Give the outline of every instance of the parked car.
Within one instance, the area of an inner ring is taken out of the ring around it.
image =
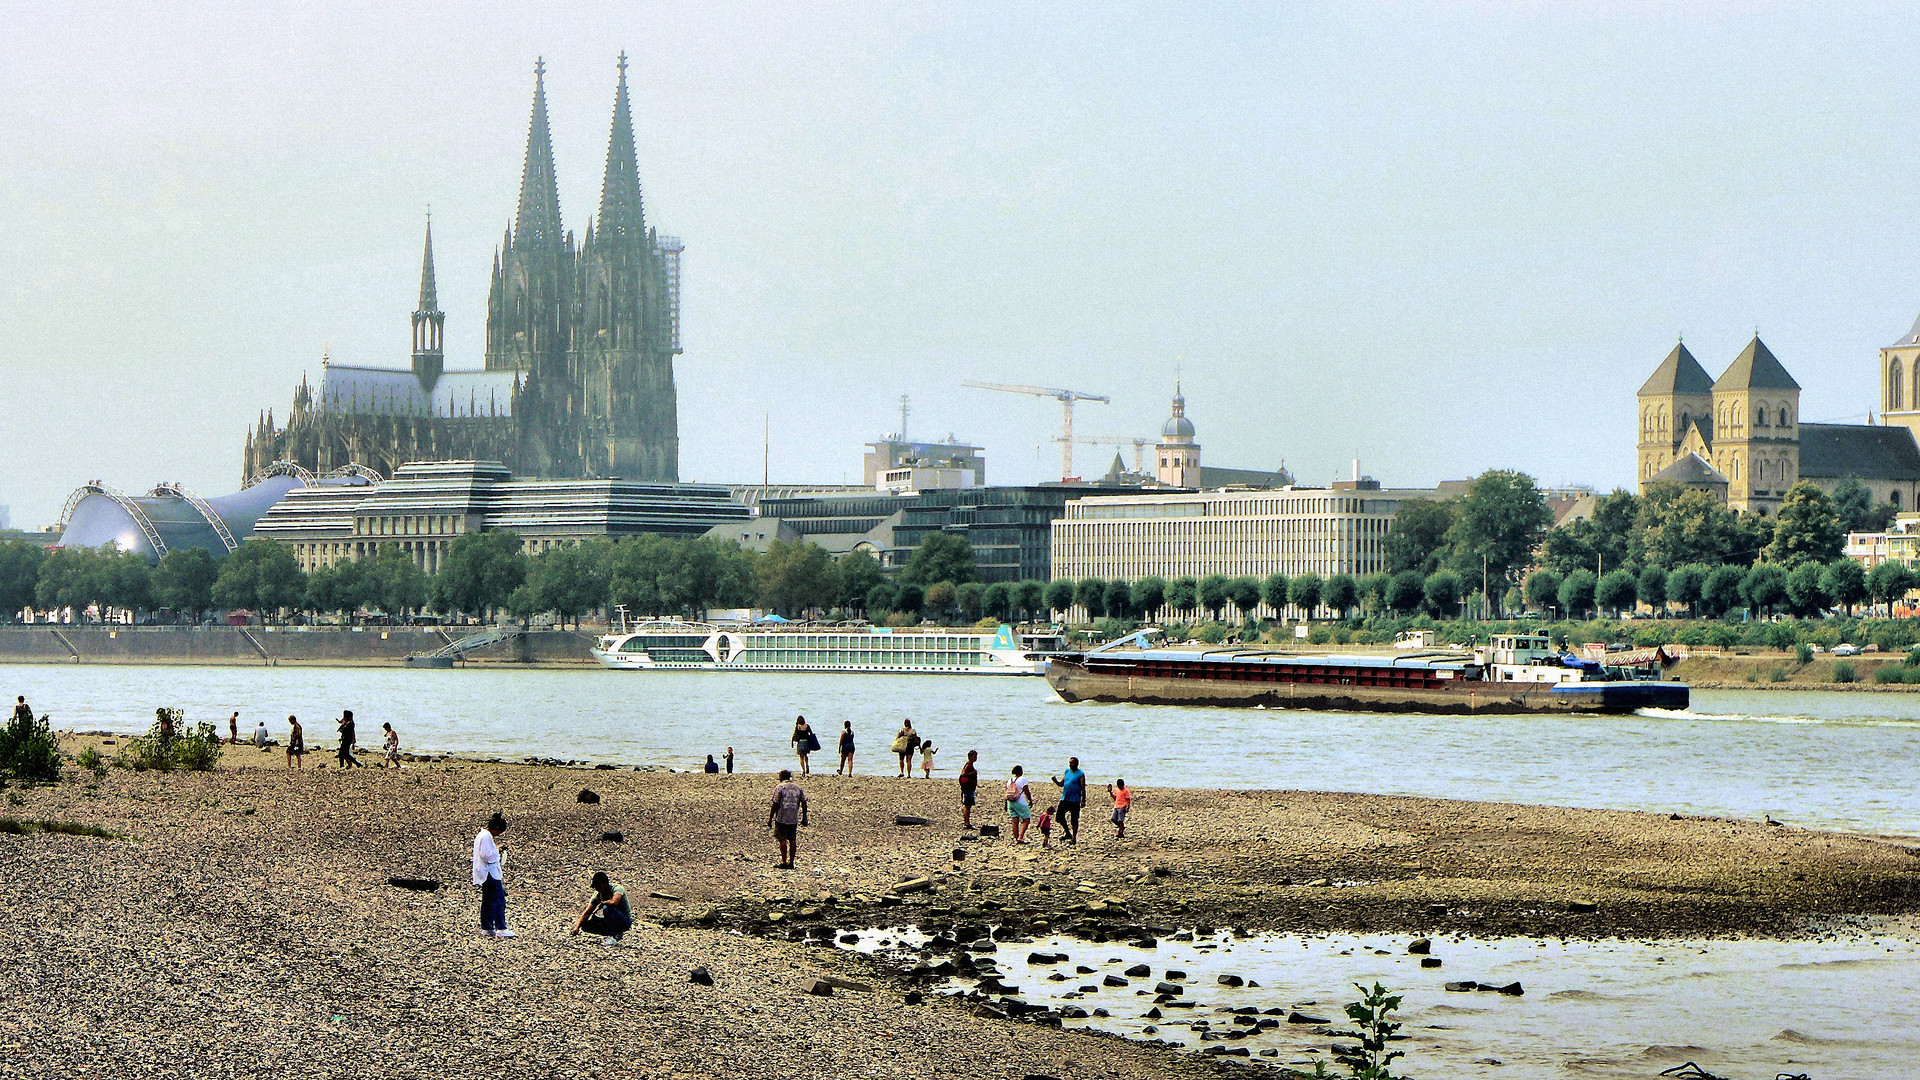
[[[1859,654],[1861,650],[1857,646],[1847,643],[1843,643],[1833,647],[1831,651],[1834,656],[1855,656]]]
[[[1871,643],[1861,647],[1860,652],[1864,654],[1869,653],[1878,653],[1882,651],[1881,647],[1877,644]]]

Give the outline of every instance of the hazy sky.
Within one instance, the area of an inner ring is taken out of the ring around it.
[[[564,216],[580,232],[597,201],[619,50],[628,49],[649,220],[685,240],[683,354],[677,365],[684,479],[758,481],[765,414],[775,481],[858,481],[861,443],[897,427],[898,395],[912,395],[911,435],[957,435],[986,445],[992,483],[1056,477],[1057,404],[960,388],[966,378],[1072,387],[1115,398],[1080,410],[1083,433],[1157,433],[1178,369],[1208,462],[1332,479],[1357,452],[1369,474],[1409,486],[1511,466],[1550,482],[1632,483],[1635,391],[1679,333],[1715,375],[1758,328],[1803,385],[1807,420],[1859,418],[1875,405],[1875,355],[1920,313],[1920,14],[1910,7],[1683,4],[953,4],[227,5],[64,5],[0,2],[0,498],[28,528],[52,521],[70,489],[94,477],[135,491],[172,479],[211,495],[237,488],[244,432],[264,407],[284,416],[301,373],[316,374],[323,347],[341,362],[405,366],[424,208],[432,204],[450,367],[479,365],[489,260],[514,209],[536,55],[545,56]],[[1083,447],[1081,472],[1101,472],[1113,449]]]

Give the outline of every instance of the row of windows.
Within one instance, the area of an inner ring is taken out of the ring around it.
[[[355,518],[355,533],[361,535],[430,535],[459,534],[465,532],[466,520],[464,515],[368,515]]]
[[[1791,405],[1785,402],[1761,402],[1754,405],[1753,424],[1755,428],[1790,428],[1793,422]],[[1670,417],[1668,405],[1649,405],[1642,409],[1643,436],[1667,435],[1687,415],[1683,409],[1679,417]],[[1721,402],[1715,412],[1715,435],[1734,435],[1745,427],[1745,411],[1741,401]],[[1899,401],[1899,373],[1896,366],[1890,375],[1890,396]],[[1920,386],[1916,386],[1916,394],[1920,396]]]

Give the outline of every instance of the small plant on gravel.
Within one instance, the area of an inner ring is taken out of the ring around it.
[[[96,779],[104,777],[108,768],[108,761],[96,748],[91,746],[84,749],[76,758],[76,763],[82,768],[92,773]]]
[[[1788,672],[1782,667],[1776,666],[1769,672],[1769,681],[1776,683],[1783,682],[1788,679]]]
[[[1358,1030],[1342,1033],[1344,1037],[1359,1039],[1359,1046],[1336,1045],[1333,1054],[1347,1068],[1353,1080],[1397,1080],[1388,1069],[1394,1060],[1405,1055],[1400,1051],[1387,1049],[1388,1043],[1393,1040],[1402,1024],[1390,1018],[1403,1001],[1400,995],[1390,993],[1377,980],[1371,989],[1361,984],[1355,984],[1362,994],[1361,1000],[1348,1004],[1344,1010]]]
[[[1855,668],[1850,662],[1840,661],[1833,665],[1831,680],[1835,683],[1854,683],[1857,679],[1857,673]]]
[[[1796,646],[1796,660],[1799,665],[1804,666],[1811,662],[1813,655],[1811,644],[1803,642]]]
[[[178,768],[194,771],[206,771],[218,764],[222,751],[222,744],[214,724],[207,722],[198,723],[191,733],[182,733],[183,719],[179,709],[161,709],[147,735],[130,740],[125,751],[114,762],[139,772],[149,769],[165,772]]]
[[[117,834],[98,826],[65,821],[39,821],[0,816],[0,833],[16,835],[38,832],[87,836],[110,839],[117,838]]]
[[[25,713],[9,719],[4,728],[0,728],[0,777],[11,777],[27,783],[53,783],[59,779],[61,757],[57,741],[45,716],[35,717]]]

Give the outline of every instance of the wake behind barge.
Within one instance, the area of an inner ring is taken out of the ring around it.
[[[1443,714],[1626,713],[1648,708],[1683,710],[1691,703],[1687,685],[1654,679],[1668,658],[1652,649],[1633,666],[1608,667],[1598,662],[1554,654],[1546,636],[1496,635],[1489,646],[1469,651],[1436,650],[1394,655],[1317,655],[1272,653],[1248,649],[1217,649],[1203,652],[1150,648],[1146,632],[1088,652],[1055,655],[1048,660],[1047,681],[1064,700],[1155,704]]]

